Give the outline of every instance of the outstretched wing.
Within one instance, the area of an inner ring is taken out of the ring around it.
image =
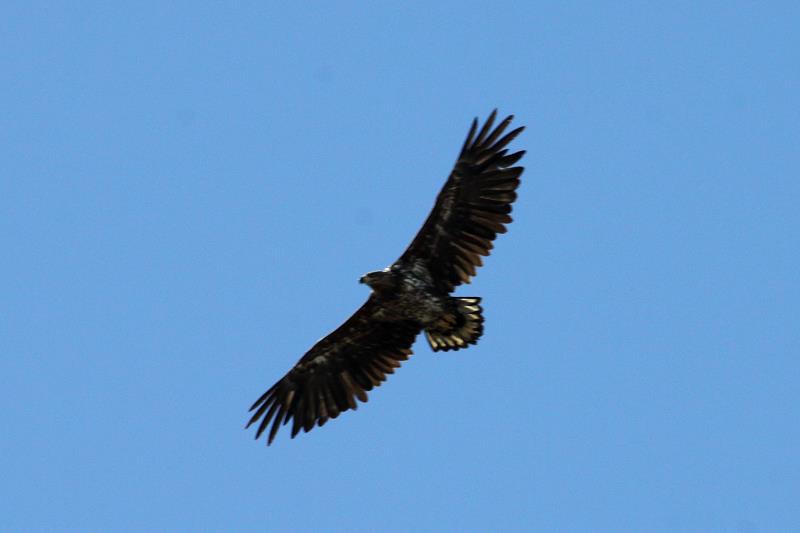
[[[509,154],[505,147],[525,128],[520,127],[502,136],[514,116],[508,116],[492,131],[496,114],[494,110],[476,136],[478,121],[474,120],[454,168],[438,196],[434,208],[411,244],[395,264],[412,267],[421,260],[431,274],[438,288],[450,292],[462,282],[468,283],[478,267],[482,265],[481,256],[488,256],[498,233],[506,233],[506,225],[512,221],[510,214],[523,168],[512,166],[525,154],[524,150]]]
[[[302,428],[306,432],[347,410],[357,408],[356,398],[364,403],[368,400],[366,392],[379,385],[412,353],[411,347],[421,328],[416,322],[386,322],[374,318],[374,312],[381,310],[381,303],[373,296],[341,326],[313,346],[284,377],[263,394],[249,410],[254,412],[246,427],[259,421],[256,439],[271,425],[268,437],[268,445],[272,442],[280,426],[293,420],[291,435],[293,439]]]

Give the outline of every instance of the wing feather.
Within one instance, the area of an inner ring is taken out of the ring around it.
[[[483,146],[487,133],[489,133],[490,129],[493,124],[497,114],[497,110],[494,109],[484,124],[479,133],[473,144],[475,146]],[[503,127],[502,123],[500,127]]]
[[[380,385],[411,353],[411,346],[421,328],[415,321],[388,322],[375,319],[373,315],[383,305],[374,295],[339,328],[315,344],[284,377],[263,394],[251,407],[252,416],[246,427],[258,423],[256,439],[269,429],[267,443],[271,444],[281,426],[292,421],[291,434],[292,439],[301,431],[308,432],[316,425],[321,426],[330,418],[336,418],[341,412],[357,409],[357,400],[365,403],[368,399],[367,392]]]
[[[421,261],[432,275],[437,288],[450,292],[459,284],[468,283],[482,264],[480,256],[488,256],[493,246],[492,241],[500,234],[506,232],[506,227],[512,220],[510,215],[523,168],[514,166],[524,155],[524,150],[508,154],[507,146],[525,129],[521,126],[505,134],[514,116],[508,116],[492,130],[496,115],[495,109],[478,131],[478,120],[474,120],[452,172],[439,194],[433,209],[411,244],[394,266],[412,266]]]

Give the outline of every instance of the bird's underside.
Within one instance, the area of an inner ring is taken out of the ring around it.
[[[480,298],[450,296],[457,285],[468,282],[482,263],[481,257],[489,255],[497,234],[505,233],[523,168],[514,165],[524,154],[524,150],[509,154],[506,146],[524,129],[520,127],[504,134],[513,117],[509,116],[492,129],[496,114],[495,109],[478,132],[477,118],[473,123],[452,172],[437,197],[434,207],[420,230],[402,256],[387,269],[367,274],[360,280],[373,289],[367,301],[345,323],[315,344],[286,375],[262,395],[249,410],[254,412],[247,425],[257,424],[256,439],[269,428],[267,444],[272,442],[280,426],[292,422],[291,436],[324,424],[344,411],[357,408],[357,401],[367,402],[367,392],[382,382],[412,354],[411,346],[419,333],[423,331],[433,351],[457,350],[476,343],[484,331]]]

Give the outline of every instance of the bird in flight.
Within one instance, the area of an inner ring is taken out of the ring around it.
[[[505,133],[514,116],[508,116],[492,129],[497,115],[494,110],[479,130],[477,118],[472,124],[454,167],[438,195],[432,211],[407,249],[390,267],[363,275],[359,281],[371,287],[371,294],[365,303],[337,329],[317,342],[288,373],[264,393],[249,409],[253,413],[246,427],[257,424],[256,439],[268,430],[267,444],[271,444],[281,426],[291,422],[291,437],[325,423],[345,411],[357,408],[357,401],[367,402],[367,392],[380,384],[412,354],[411,346],[422,331],[433,351],[458,350],[477,343],[483,332],[481,298],[450,296],[457,285],[469,282],[482,262],[481,257],[489,255],[497,234],[505,233],[523,168],[515,165],[524,155],[524,151],[509,153],[506,147],[525,127],[520,127]]]

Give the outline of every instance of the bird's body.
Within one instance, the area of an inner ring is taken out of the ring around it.
[[[496,235],[505,232],[523,168],[513,166],[525,152],[508,153],[505,148],[523,128],[518,128],[500,138],[513,117],[508,117],[492,131],[494,111],[478,133],[475,120],[455,166],[424,225],[403,255],[388,268],[364,275],[360,281],[370,286],[372,292],[364,305],[340,327],[316,343],[287,374],[255,402],[248,426],[260,420],[256,436],[260,436],[271,424],[268,443],[272,442],[280,426],[293,420],[292,438],[301,430],[308,431],[347,410],[357,408],[356,400],[367,401],[366,392],[378,385],[411,354],[411,346],[419,333],[423,331],[433,351],[457,350],[476,343],[483,333],[483,319],[480,298],[450,296],[456,286],[469,281],[490,251]]]
[[[412,320],[417,322],[421,328],[436,320],[445,311],[448,294],[438,292],[431,282],[430,275],[424,267],[419,267],[415,269],[399,267],[370,273],[364,277],[370,277],[368,281],[363,281],[373,289],[375,298],[382,304],[373,315],[375,319],[388,321],[397,320]]]

